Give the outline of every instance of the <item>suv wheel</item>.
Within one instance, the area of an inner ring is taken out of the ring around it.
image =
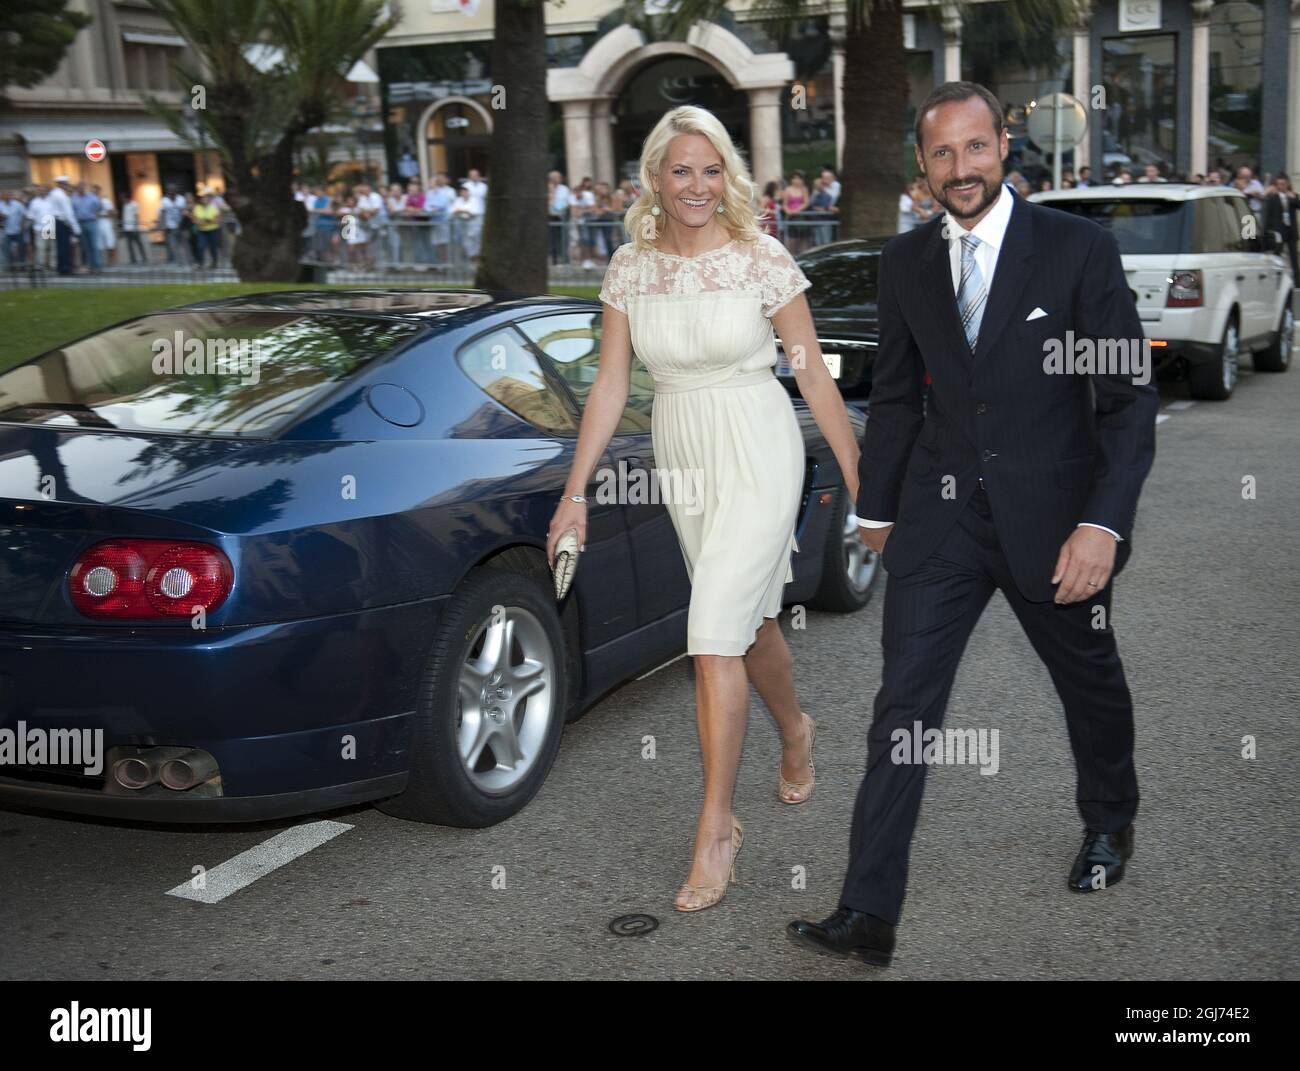
[[[1289,368],[1294,340],[1294,314],[1289,300],[1284,308],[1277,332],[1268,348],[1255,354],[1254,359],[1254,366],[1257,371],[1284,372]]]
[[[1193,366],[1189,373],[1190,392],[1193,398],[1209,400],[1225,400],[1230,397],[1237,379],[1239,360],[1239,341],[1238,326],[1235,313],[1229,316],[1217,358],[1206,363]]]

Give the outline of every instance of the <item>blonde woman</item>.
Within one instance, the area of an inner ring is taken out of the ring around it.
[[[633,350],[656,380],[651,432],[657,466],[676,476],[675,487],[701,479],[704,501],[667,503],[692,583],[687,629],[687,653],[695,658],[697,717],[704,773],[704,791],[689,874],[674,903],[679,911],[697,911],[716,904],[725,893],[744,834],[732,806],[752,682],[777,723],[784,744],[777,793],[786,804],[804,803],[812,795],[815,722],[801,711],[793,684],[791,656],[777,622],[791,561],[805,465],[803,440],[789,396],[774,377],[775,327],[795,363],[798,383],[856,498],[858,450],[841,396],[822,359],[803,289],[810,285],[780,241],[760,231],[755,220],[756,187],[722,123],[705,109],[687,105],[666,112],[642,145],[639,195],[623,220],[632,241],[616,249],[604,277],[601,351],[565,493],[550,525],[549,557],[560,534],[573,527],[585,544],[587,512],[582,495],[625,409]]]

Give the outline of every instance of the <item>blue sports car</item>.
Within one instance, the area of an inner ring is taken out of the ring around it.
[[[572,461],[584,402],[598,366],[602,306],[594,300],[448,291],[291,291],[205,302],[126,320],[0,373],[0,729],[11,745],[0,757],[0,802],[101,815],[179,822],[264,820],[368,801],[399,817],[460,826],[492,825],[521,809],[540,787],[557,753],[563,728],[611,688],[682,653],[690,588],[670,516],[652,494],[602,496],[593,481],[587,543],[572,591],[557,605],[545,556],[547,530]],[[878,566],[856,535],[840,471],[802,400],[794,402],[808,451],[790,602],[850,613],[869,600]],[[632,477],[653,474],[650,373],[635,360],[629,403],[600,470]],[[14,746],[36,731],[96,734],[104,758],[97,772]]]

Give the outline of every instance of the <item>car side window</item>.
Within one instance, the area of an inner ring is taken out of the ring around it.
[[[1255,243],[1245,235],[1247,226],[1254,216],[1245,197],[1234,196],[1219,200],[1225,215],[1225,225],[1228,231],[1229,250],[1235,252],[1255,252]],[[1259,230],[1256,220],[1255,232],[1257,235]]]
[[[1242,237],[1243,226],[1241,212],[1251,215],[1244,199],[1218,198],[1213,201],[1219,215],[1222,236],[1223,250],[1230,252],[1247,252],[1249,243]]]
[[[586,400],[596,377],[599,363],[601,312],[579,313],[575,312],[531,318],[516,324],[520,331],[549,358],[580,406],[585,408]],[[655,381],[645,366],[634,354],[630,371],[629,397],[616,433],[627,434],[650,431]]]
[[[579,421],[560,385],[553,380],[536,356],[513,331],[507,328],[479,337],[462,348],[458,355],[460,366],[481,389],[500,404],[531,424],[546,431],[564,434],[577,434]]]
[[[1200,254],[1216,253],[1224,251],[1224,236],[1221,216],[1217,209],[1214,198],[1205,198],[1192,201],[1194,227],[1190,252]]]

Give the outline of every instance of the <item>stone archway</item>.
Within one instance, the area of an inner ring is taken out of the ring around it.
[[[626,24],[601,37],[576,68],[555,68],[548,71],[548,98],[563,108],[568,177],[575,182],[588,174],[598,181],[615,181],[617,164],[610,119],[613,106],[633,76],[648,63],[672,57],[686,57],[706,64],[721,75],[729,87],[745,95],[748,123],[747,157],[757,182],[781,175],[781,100],[795,73],[793,62],[785,53],[755,53],[736,35],[716,24],[702,21],[695,24],[685,41],[664,41],[647,44],[641,31]]]
[[[422,113],[416,126],[418,158],[422,188],[428,189],[434,171],[443,168],[435,168],[429,152],[429,125],[436,112],[451,105],[460,105],[474,112],[486,128],[486,134],[490,136],[493,129],[492,113],[479,102],[464,96],[448,96],[432,102]],[[483,167],[482,171],[487,174],[487,168]]]

